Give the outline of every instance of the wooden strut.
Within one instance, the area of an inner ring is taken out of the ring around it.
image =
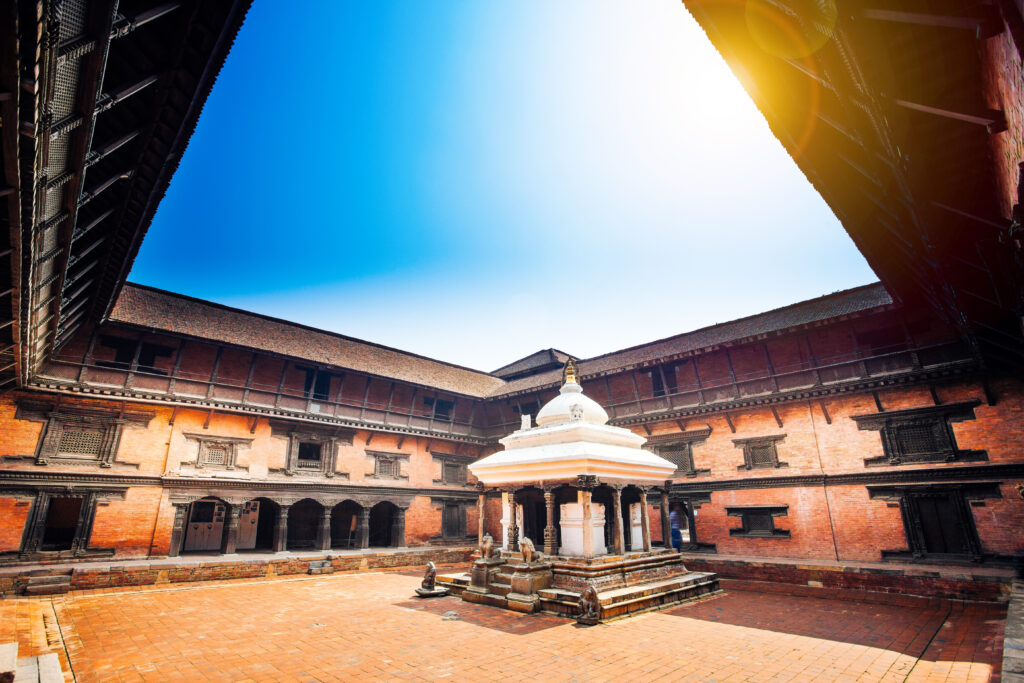
[[[736,429],[734,424],[729,413],[727,411],[724,416],[731,431],[731,433],[736,433]]]
[[[203,430],[208,429],[210,422],[215,411],[210,409],[207,414],[203,424]]]
[[[884,412],[884,408],[879,395],[878,391],[871,391],[872,395],[876,405],[878,412]]]
[[[773,405],[770,409],[776,422],[778,427],[782,428],[784,425],[777,408]]]
[[[832,424],[832,420],[829,412],[828,411],[824,400],[819,399],[819,406],[825,418],[827,424],[830,425]]]

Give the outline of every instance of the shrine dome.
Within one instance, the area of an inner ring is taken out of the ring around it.
[[[576,419],[592,424],[606,424],[609,418],[607,412],[594,400],[582,393],[582,388],[573,375],[561,388],[558,396],[551,400],[541,408],[536,417],[537,426],[542,427],[567,423],[574,420],[573,412],[578,413]]]

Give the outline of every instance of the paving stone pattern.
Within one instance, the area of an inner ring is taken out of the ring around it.
[[[712,681],[997,681],[1005,608],[994,604],[928,603],[915,607],[732,590],[719,597],[592,627],[544,615],[521,615],[452,598],[416,600],[410,596],[419,582],[407,572],[371,573],[79,592],[51,600],[78,681],[207,681],[496,680],[586,681],[675,680]],[[50,605],[50,599],[21,599],[0,604]]]

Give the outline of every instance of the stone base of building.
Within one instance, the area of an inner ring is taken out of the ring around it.
[[[521,562],[519,554],[504,553],[498,558],[478,559],[469,573],[438,575],[437,581],[468,602],[490,605],[525,613],[540,611],[566,617],[576,617],[579,613],[578,603],[581,592],[590,584],[597,590],[603,621],[682,602],[719,591],[717,576],[712,573],[687,571],[678,553],[662,550],[621,555],[606,555],[589,559],[559,556],[528,564]]]
[[[475,547],[424,547],[419,548],[364,551],[343,551],[255,555],[185,556],[166,559],[36,566],[28,565],[0,568],[0,597],[19,595],[41,595],[102,588],[308,574],[326,574],[336,572],[408,567],[420,569],[431,561],[438,565],[464,563],[471,560]]]

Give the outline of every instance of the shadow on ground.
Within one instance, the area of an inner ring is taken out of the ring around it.
[[[913,607],[734,590],[714,599],[692,603],[665,610],[664,614],[885,649],[928,661],[969,661],[988,663],[996,673],[1000,670],[1006,607],[998,604],[953,602],[934,606]]]
[[[514,635],[524,635],[571,623],[569,620],[547,615],[535,614],[522,614],[496,607],[465,602],[457,597],[450,596],[439,598],[412,599],[394,604],[397,606],[437,615],[439,619],[452,619],[444,614],[448,612],[456,612],[459,620],[475,625]]]

